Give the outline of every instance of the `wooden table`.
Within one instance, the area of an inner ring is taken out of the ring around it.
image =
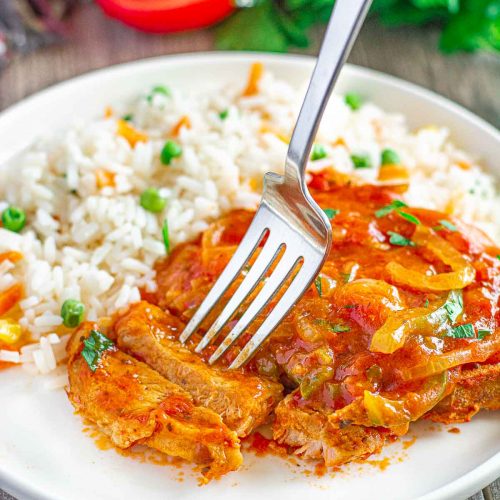
[[[0,75],[0,110],[47,86],[91,70],[123,62],[164,54],[213,50],[213,34],[210,30],[166,36],[151,36],[133,31],[118,23],[109,21],[92,5],[86,5],[77,10],[70,22],[72,30],[71,40],[58,46],[52,46],[14,61]],[[495,125],[500,127],[500,100],[498,96],[498,83],[500,79],[500,58],[492,55],[470,55],[466,54],[444,57],[436,49],[438,35],[437,31],[413,29],[382,30],[377,22],[370,20],[365,25],[350,57],[350,62],[382,71],[400,77],[436,91],[463,105]],[[471,500],[500,500],[500,479],[494,484],[473,496]],[[0,491],[0,500],[13,498]],[[312,47],[308,52],[313,54],[316,47]]]

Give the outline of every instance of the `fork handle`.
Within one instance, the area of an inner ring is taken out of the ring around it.
[[[372,0],[336,0],[323,40],[318,58],[299,115],[288,149],[285,171],[285,176],[288,180],[291,177],[303,185],[305,170],[311,147],[324,111],[340,71],[349,53],[371,4]]]

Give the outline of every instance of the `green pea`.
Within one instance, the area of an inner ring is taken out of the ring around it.
[[[74,328],[80,325],[81,321],[82,322],[85,311],[85,306],[80,301],[73,299],[68,299],[62,304],[61,311],[61,316],[63,320],[64,325],[69,328]]]
[[[165,144],[161,152],[160,158],[162,163],[165,165],[170,165],[172,159],[179,157],[182,153],[182,149],[180,145],[174,141],[170,140],[165,143]]]
[[[23,209],[14,206],[10,206],[4,210],[1,217],[3,227],[8,230],[15,232],[20,232],[24,227],[26,223],[26,215]]]
[[[321,159],[327,157],[327,153],[323,145],[317,144],[316,143],[313,147],[311,155],[311,160],[313,161]]]
[[[384,165],[395,165],[400,164],[401,161],[399,156],[395,150],[387,148],[382,151],[381,158],[381,164]]]
[[[367,155],[351,155],[351,160],[353,161],[354,167],[355,168],[357,169],[362,168],[371,168],[372,166],[371,160],[369,156]]]
[[[165,96],[169,96],[172,94],[171,93],[168,87],[162,85],[158,85],[153,87],[150,92],[146,97],[146,100],[151,104],[153,100],[155,94],[160,94]]]
[[[346,104],[354,111],[358,110],[362,105],[362,99],[360,95],[356,93],[350,93],[346,94],[344,99]]]
[[[162,197],[157,189],[153,188],[147,188],[141,195],[140,200],[140,204],[144,209],[149,211],[155,213],[161,212],[164,208],[166,204],[166,199]]]

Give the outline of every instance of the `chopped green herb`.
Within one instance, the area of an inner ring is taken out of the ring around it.
[[[477,338],[480,340],[484,339],[487,336],[492,334],[493,333],[489,330],[485,329],[478,329],[477,334]]]
[[[456,232],[457,230],[456,226],[450,222],[446,220],[441,220],[439,221],[441,225],[441,226],[447,229],[452,232]]]
[[[102,355],[102,353],[113,348],[114,344],[107,336],[96,330],[91,330],[89,337],[83,340],[84,348],[81,353],[88,365],[91,371],[95,372]]]
[[[401,163],[400,157],[399,156],[395,150],[388,148],[382,151],[381,158],[381,162],[382,166],[387,165],[397,165]]]
[[[401,217],[410,222],[414,224],[419,225],[421,224],[419,219],[411,214],[401,211],[402,210],[397,210],[396,213]]]
[[[495,257],[499,260],[500,260],[500,254]]]
[[[314,283],[315,286],[319,296],[321,297],[322,295],[322,283],[320,275],[318,275],[315,280]]]
[[[161,152],[160,158],[162,163],[165,165],[170,165],[172,160],[182,155],[182,149],[179,144],[172,140],[168,140],[165,144]]]
[[[333,219],[340,211],[336,209],[327,208],[323,210],[329,219]]]
[[[406,238],[400,234],[392,231],[387,231],[390,236],[389,241],[392,245],[401,246],[415,246],[415,243],[409,239]]]
[[[419,219],[411,214],[410,214],[400,209],[403,207],[408,207],[405,203],[400,200],[394,200],[388,205],[383,207],[375,212],[375,217],[380,218],[386,216],[390,213],[395,212],[401,217],[408,221],[417,225],[421,224]]]
[[[26,215],[23,209],[13,206],[9,206],[3,211],[1,216],[2,224],[4,228],[13,232],[20,232],[24,227],[26,223]]]
[[[447,299],[442,306],[446,312],[448,317],[452,324],[455,322],[458,317],[463,311],[463,295],[461,290],[452,290],[449,294]]]
[[[77,300],[73,299],[67,299],[62,305],[60,313],[64,326],[71,328],[76,328],[82,322],[85,311],[85,307],[83,303]]]
[[[468,324],[459,325],[459,326],[452,328],[451,332],[447,335],[454,338],[474,338],[474,328],[472,324],[468,323]]]
[[[154,213],[158,213],[162,211],[165,207],[166,203],[166,199],[161,196],[159,192],[156,188],[148,188],[141,194],[140,199],[140,205],[146,210]]]
[[[222,121],[226,119],[227,118],[229,114],[229,110],[227,108],[219,113],[219,117]]]
[[[133,120],[133,115],[131,114],[125,114],[122,118],[123,120],[128,121],[129,121],[129,122]]]
[[[351,155],[351,159],[354,165],[354,168],[358,169],[363,168],[370,168],[372,167],[372,163],[370,157],[367,155]]]
[[[400,200],[393,200],[390,204],[383,207],[375,212],[375,216],[378,218],[384,217],[393,211],[398,209],[402,207],[408,207],[405,203]]]
[[[167,255],[170,254],[170,241],[169,234],[168,221],[166,218],[163,223],[162,230],[162,232],[163,240]]]
[[[356,93],[347,93],[345,96],[345,103],[354,111],[358,110],[362,105],[362,99],[360,95]]]
[[[429,307],[429,299],[426,299],[425,304],[424,302],[424,307],[427,308]]]
[[[356,308],[356,305],[354,304],[350,304],[342,306],[346,309],[352,309]]]
[[[146,100],[151,104],[153,101],[155,95],[158,94],[166,96],[170,96],[171,94],[170,90],[167,87],[160,85],[153,87],[150,92],[146,97]]]
[[[314,144],[311,155],[311,160],[314,161],[327,157],[327,153],[323,145],[318,144]]]

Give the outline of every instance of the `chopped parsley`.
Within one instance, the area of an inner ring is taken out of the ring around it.
[[[224,121],[228,116],[229,115],[229,111],[227,108],[219,113],[219,116],[220,120]]]
[[[421,224],[419,219],[413,215],[406,212],[401,209],[408,206],[400,200],[393,200],[390,204],[383,207],[375,212],[375,217],[380,218],[386,216],[390,213],[394,212],[401,217],[408,221],[417,225]]]
[[[474,338],[475,336],[474,332],[474,328],[472,324],[468,323],[468,324],[459,325],[459,326],[452,328],[451,332],[447,335],[450,337],[457,338]]]
[[[439,221],[440,225],[435,228],[435,230],[440,230],[443,228],[445,228],[452,232],[456,232],[457,231],[457,227],[455,225],[448,221],[443,219]]]
[[[314,283],[315,286],[319,296],[321,297],[322,295],[322,283],[320,275],[318,275],[315,280]]]
[[[91,330],[89,337],[83,340],[84,347],[81,354],[84,359],[87,363],[91,371],[95,372],[102,355],[102,353],[113,348],[115,344],[110,339],[100,332],[96,330]]]
[[[387,165],[397,165],[401,163],[400,157],[399,156],[395,150],[388,148],[382,151],[381,156],[381,164],[382,166]]]
[[[452,290],[449,294],[447,299],[442,307],[446,312],[448,317],[452,324],[455,322],[458,317],[463,311],[463,295],[461,290]]]
[[[361,108],[362,104],[362,99],[360,95],[356,93],[347,93],[345,96],[344,100],[347,105],[354,111],[355,111]]]
[[[484,339],[487,336],[492,334],[492,332],[490,330],[486,329],[478,329],[477,334],[477,338],[480,340]]]
[[[327,153],[323,145],[318,144],[314,144],[311,155],[311,161],[314,161],[325,158],[327,157]]]
[[[340,211],[340,210],[328,208],[324,209],[323,210],[330,220],[334,218]]]
[[[427,298],[424,304],[424,307],[427,308],[429,307],[429,299]]]
[[[367,155],[356,155],[354,154],[350,156],[355,168],[355,169],[366,168],[372,168],[372,163],[370,157]]]
[[[392,231],[388,231],[389,237],[390,235],[389,241],[392,245],[401,246],[415,246],[414,242],[398,233]]]
[[[170,253],[170,241],[169,234],[168,221],[166,218],[163,223],[162,230],[162,235],[165,248],[167,255]]]
[[[133,115],[131,114],[126,114],[121,118],[125,121],[129,122],[133,120]]]

